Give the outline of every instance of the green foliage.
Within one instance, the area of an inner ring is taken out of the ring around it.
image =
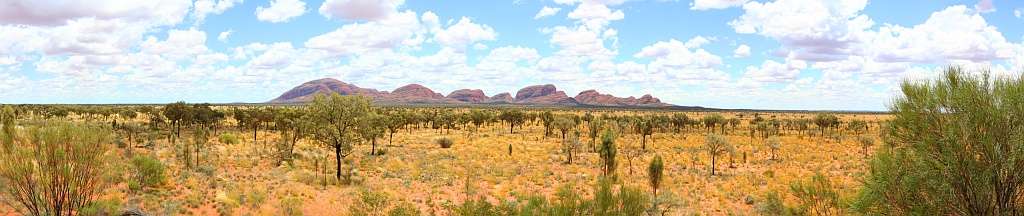
[[[115,215],[119,206],[121,205],[121,200],[114,198],[109,199],[105,199],[96,201],[85,207],[81,209],[78,215]]]
[[[623,185],[616,191],[612,180],[601,177],[593,187],[594,194],[591,198],[584,197],[583,191],[570,184],[561,185],[557,190],[554,198],[550,201],[540,196],[534,196],[526,197],[526,203],[521,205],[517,203],[505,203],[501,205],[495,205],[488,202],[482,196],[476,200],[470,199],[460,205],[452,206],[457,215],[593,215],[597,216],[614,215],[642,215],[648,207],[649,203],[647,198],[640,188]]]
[[[420,212],[411,203],[404,202],[402,203],[397,205],[389,211],[387,215],[392,216],[416,216],[420,215]]]
[[[785,215],[787,209],[784,205],[782,200],[776,191],[770,191],[764,198],[764,202],[755,207],[757,211],[763,215]]]
[[[653,190],[653,194],[657,197],[657,191],[662,182],[664,165],[662,159],[661,155],[656,155],[651,161],[648,167],[648,173],[649,183]]]
[[[805,183],[798,182],[791,185],[790,187],[794,196],[799,204],[796,208],[788,211],[798,215],[843,215],[845,206],[840,198],[839,194],[832,182],[820,173],[815,173],[811,182]]]
[[[340,180],[342,172],[341,171],[342,160],[350,154],[354,148],[353,143],[357,137],[356,128],[362,118],[363,118],[370,112],[371,102],[370,98],[360,94],[353,96],[342,96],[335,92],[333,92],[330,97],[320,94],[314,96],[314,100],[306,104],[306,109],[308,112],[310,129],[313,138],[321,143],[334,150],[336,162],[336,178]]]
[[[440,138],[436,140],[436,143],[442,148],[450,148],[453,144],[454,143],[451,139],[447,138]]]
[[[563,150],[567,153],[567,164],[571,164],[573,159],[574,159],[574,154],[578,154],[578,150],[583,146],[582,142],[574,135],[570,135],[568,139],[564,139],[562,142],[562,146]]]
[[[13,140],[15,136],[14,131],[16,117],[15,113],[13,109],[10,105],[5,105],[0,113],[0,125],[3,125],[0,128],[0,147],[6,148],[10,148],[11,145],[13,145]]]
[[[382,193],[375,192],[367,190],[362,190],[360,194],[359,198],[355,204],[350,207],[351,214],[356,216],[365,215],[377,215],[384,212],[384,208],[386,208],[389,202],[389,198],[386,194]]]
[[[825,136],[824,135],[825,130],[829,128],[838,127],[840,123],[837,116],[831,113],[823,112],[819,112],[821,113],[816,114],[812,121],[818,127],[821,132],[821,136]]]
[[[521,111],[517,109],[505,109],[499,114],[498,118],[506,123],[510,125],[510,133],[512,133],[516,125],[522,125],[526,119],[526,115]]]
[[[99,127],[68,123],[54,123],[43,128],[31,127],[26,129],[26,138],[10,148],[0,149],[0,186],[0,196],[18,206],[18,211],[33,215],[69,215],[91,205],[97,196],[97,192],[105,186],[102,180],[109,157],[108,152],[108,141],[110,132],[103,127]]]
[[[1024,212],[1024,130],[1024,77],[991,77],[987,71],[977,76],[956,67],[949,67],[943,77],[933,81],[916,82],[906,81],[900,83],[903,95],[894,99],[888,108],[894,117],[884,130],[884,142],[888,147],[878,149],[869,165],[863,188],[858,195],[854,208],[864,214],[925,215],[1015,215]]]
[[[563,141],[565,140],[567,134],[576,126],[576,122],[573,120],[573,116],[569,115],[559,115],[553,118],[555,119],[551,123],[551,127],[560,131]]]
[[[733,151],[733,147],[731,143],[723,136],[716,134],[712,133],[705,136],[705,149],[712,158],[712,162],[711,175],[713,176],[715,173],[715,167],[717,159],[718,158],[725,154]]]
[[[300,216],[304,215],[300,207],[302,206],[302,200],[295,197],[285,198],[285,199],[281,200],[280,205],[278,208],[278,215],[287,216]]]
[[[146,156],[136,155],[131,160],[131,164],[133,169],[134,181],[140,183],[142,188],[156,186],[165,183],[167,179],[164,174],[165,167],[160,161],[155,158]]]
[[[238,144],[239,142],[238,138],[232,133],[223,133],[218,136],[218,141],[225,144]]]
[[[868,151],[869,148],[875,144],[875,140],[871,137],[865,136],[863,136],[859,138],[859,141],[863,150],[864,155],[867,157],[869,156]]]
[[[602,169],[605,176],[611,176],[614,172],[617,166],[616,157],[617,151],[617,147],[615,142],[616,136],[614,131],[610,128],[606,128],[601,137],[601,144],[599,149],[598,149],[600,157],[602,160]]]

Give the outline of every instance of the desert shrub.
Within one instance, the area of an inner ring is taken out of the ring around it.
[[[764,198],[762,203],[755,207],[758,212],[764,215],[783,215],[786,210],[782,201],[777,192],[772,191],[767,194]]]
[[[888,107],[893,116],[884,129],[883,143],[887,146],[876,150],[854,207],[865,214],[906,215],[1017,215],[1024,211],[1024,204],[1021,200],[1024,193],[1024,115],[1024,78],[1018,75],[1003,77],[991,77],[988,72],[982,72],[980,77],[955,66],[947,69],[942,77],[932,81],[919,82],[905,81],[900,84],[904,95],[895,97]]]
[[[239,141],[237,137],[232,133],[223,133],[218,136],[218,140],[222,143],[227,144],[235,144],[239,143]]]
[[[447,138],[441,138],[436,141],[440,146],[442,148],[449,148],[453,145],[453,141],[451,139]]]
[[[485,196],[480,196],[477,200],[469,199],[465,202],[454,209],[455,215],[466,216],[486,216],[509,215],[515,215],[515,209],[511,206],[497,206],[487,202]]]
[[[360,215],[370,215],[379,212],[383,212],[384,208],[388,205],[389,198],[386,194],[365,190],[360,193],[359,199],[355,204],[350,207],[351,214],[359,216]]]
[[[379,156],[380,156],[384,155],[388,153],[388,150],[386,148],[382,148],[377,150],[376,150],[375,154]]]
[[[397,205],[387,213],[390,216],[416,216],[420,215],[420,212],[411,203],[404,202],[398,205]]]
[[[305,215],[300,208],[302,204],[302,200],[296,197],[292,197],[281,200],[280,205],[277,210],[279,210],[278,215],[287,216],[300,216]]]
[[[111,198],[109,199],[105,199],[97,201],[81,209],[78,215],[113,215],[117,212],[118,208],[121,204],[121,200],[117,198]]]
[[[215,173],[217,169],[216,167],[212,166],[204,166],[206,165],[197,167],[196,171],[205,175],[209,177],[212,177]]]
[[[0,195],[18,209],[26,214],[37,215],[70,215],[92,204],[98,193],[104,187],[103,176],[108,171],[105,167],[109,157],[108,149],[110,132],[103,127],[90,126],[72,123],[55,123],[42,128],[32,127],[25,130],[28,138],[8,147],[0,148],[0,186]]]
[[[164,173],[164,165],[158,160],[154,158],[146,156],[137,155],[132,158],[131,162],[133,170],[134,181],[140,184],[140,188],[150,187],[163,184],[166,180]]]
[[[820,173],[816,173],[810,182],[805,183],[797,182],[790,186],[793,194],[797,199],[799,205],[792,209],[787,210],[798,215],[843,215],[843,205],[838,192],[830,180]]]

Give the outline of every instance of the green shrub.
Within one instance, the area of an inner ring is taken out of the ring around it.
[[[117,211],[118,208],[121,204],[121,200],[115,198],[106,199],[97,201],[81,209],[78,215],[114,215]]]
[[[388,213],[389,216],[416,216],[420,215],[420,212],[410,203],[403,203],[396,206],[391,210]]]
[[[164,174],[165,167],[160,161],[154,158],[146,156],[136,155],[138,156],[133,157],[131,161],[135,178],[134,180],[140,184],[140,188],[150,187],[160,185],[166,182],[166,177]]]
[[[0,181],[3,185],[0,189],[0,200],[22,205],[13,207],[32,215],[70,215],[90,205],[97,196],[99,191],[105,187],[103,176],[111,170],[106,169],[110,157],[109,142],[110,132],[104,127],[90,126],[82,124],[57,122],[48,124],[42,128],[30,127],[21,131],[30,139],[22,139],[18,144],[0,148]]]
[[[300,208],[302,204],[302,200],[296,197],[292,197],[281,200],[281,204],[278,208],[279,210],[278,215],[287,216],[300,216],[305,215]]]
[[[224,133],[219,135],[218,139],[221,143],[228,144],[235,144],[239,143],[239,141],[236,136],[232,133]]]
[[[141,190],[142,187],[140,183],[134,180],[128,180],[128,183],[127,183],[130,190],[135,191]]]
[[[383,193],[379,193],[365,190],[360,193],[360,198],[355,204],[350,207],[351,215],[370,215],[379,212],[383,212],[384,208],[388,205],[389,200],[387,195]]]
[[[442,148],[449,148],[453,145],[453,141],[451,139],[447,138],[441,138],[436,141],[440,146]]]
[[[380,156],[384,155],[388,153],[388,150],[385,148],[381,148],[376,151],[376,155]]]

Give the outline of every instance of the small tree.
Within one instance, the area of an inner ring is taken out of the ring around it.
[[[499,115],[499,119],[509,124],[510,128],[510,133],[513,133],[514,128],[516,125],[520,125],[524,123],[526,119],[525,120],[525,115],[523,112],[516,109],[506,109]]]
[[[383,136],[386,128],[385,120],[386,121],[388,117],[379,115],[373,112],[370,112],[363,118],[358,127],[358,131],[360,135],[363,139],[371,142],[371,155],[376,155],[376,143],[376,139]]]
[[[770,149],[771,153],[771,158],[772,160],[776,160],[777,154],[776,152],[781,149],[781,146],[779,140],[775,138],[770,138],[772,139],[769,139],[765,142],[766,146]]]
[[[863,136],[859,138],[860,143],[863,149],[863,151],[865,158],[868,158],[869,157],[869,153],[868,149],[875,144],[875,142],[873,138],[867,136]]]
[[[718,134],[711,133],[705,136],[705,148],[708,152],[712,159],[711,175],[714,176],[715,172],[715,165],[718,158],[727,153],[728,153],[731,148],[731,145],[726,138]]]
[[[567,154],[567,164],[571,164],[573,159],[573,155],[577,153],[582,144],[578,137],[574,135],[570,135],[567,139],[563,139],[562,143],[563,147]]]
[[[0,112],[0,124],[2,124],[2,128],[0,128],[0,132],[3,132],[0,135],[0,141],[0,145],[5,148],[9,148],[13,144],[13,140],[15,136],[14,131],[15,122],[16,116],[15,111],[11,108],[12,107],[8,105],[4,106],[2,112]]]
[[[561,115],[555,117],[555,118],[551,124],[552,127],[556,129],[560,132],[562,136],[562,140],[565,141],[566,135],[568,133],[574,128],[576,124],[574,120],[569,116]]]
[[[602,142],[601,143],[599,151],[599,155],[603,162],[602,165],[602,169],[605,176],[611,176],[614,172],[617,166],[616,160],[617,148],[615,141],[616,137],[615,132],[610,128],[606,128],[601,137]]]
[[[656,155],[650,163],[648,167],[648,171],[649,183],[652,189],[654,195],[655,203],[655,209],[657,209],[657,192],[660,185],[662,181],[663,175],[663,169],[664,167],[662,159],[660,155]]]
[[[336,178],[341,181],[342,167],[342,160],[352,152],[353,148],[352,142],[355,140],[355,130],[359,122],[370,111],[371,99],[361,94],[353,96],[342,96],[335,92],[330,97],[320,94],[314,96],[314,100],[306,104],[310,116],[312,137],[320,142],[333,149],[336,157]]]

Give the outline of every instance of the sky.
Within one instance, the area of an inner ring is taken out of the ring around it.
[[[1024,2],[1015,0],[821,0],[552,0],[483,1],[479,0],[408,1],[398,0],[108,0],[102,1],[0,0],[0,103],[168,103],[181,100],[192,103],[265,102],[304,82],[329,77],[367,88],[390,90],[415,82],[445,95],[457,89],[481,89],[488,95],[516,91],[528,85],[554,84],[570,97],[589,89],[622,97],[650,94],[675,105],[746,109],[838,110],[884,110],[893,97],[900,95],[900,81],[934,79],[947,65],[959,65],[973,72],[988,71],[995,75],[1020,76],[1024,62]]]

